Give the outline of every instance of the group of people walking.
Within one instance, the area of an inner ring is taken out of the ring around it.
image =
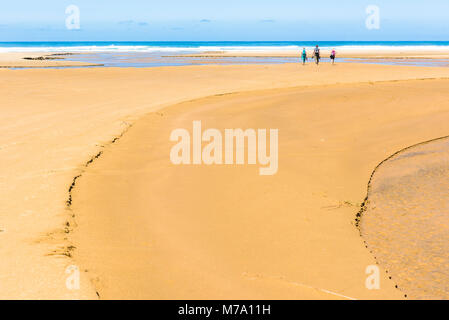
[[[314,59],[316,64],[318,65],[320,61],[321,57],[320,53],[320,49],[318,45],[317,44],[313,52],[313,59]],[[307,53],[305,48],[303,48],[302,57],[303,66],[306,62],[308,57],[307,58]],[[333,49],[331,53],[330,58],[333,65],[335,63],[336,53],[335,49]]]

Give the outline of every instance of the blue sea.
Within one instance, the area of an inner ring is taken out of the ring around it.
[[[169,41],[165,42],[143,41],[124,42],[120,41],[87,41],[83,42],[0,42],[0,52],[13,51],[32,51],[38,49],[44,51],[50,51],[55,52],[71,50],[86,52],[87,51],[100,51],[153,52],[157,51],[166,52],[186,51],[193,52],[215,50],[250,50],[273,49],[292,49],[306,47],[313,47],[317,45],[324,48],[357,47],[413,47],[420,48],[445,47],[449,48],[449,41],[203,41],[199,42],[191,41]]]
[[[66,52],[77,53],[66,59],[100,64],[107,67],[141,67],[174,66],[198,64],[245,64],[290,63],[297,62],[297,58],[255,57],[239,58],[233,57],[215,59],[191,58],[180,57],[179,55],[206,52],[232,51],[245,52],[267,52],[282,51],[299,52],[304,47],[310,49],[317,45],[324,49],[336,48],[338,57],[338,51],[352,50],[373,51],[410,49],[421,51],[443,50],[449,52],[449,41],[204,41],[200,42],[188,41],[169,41],[165,42],[143,41],[138,42],[104,41],[85,41],[83,42],[0,42],[0,52],[46,52],[55,53]],[[377,61],[373,63],[392,64],[447,66],[449,61],[441,61]],[[341,62],[351,62],[346,59],[340,59]],[[360,60],[360,62],[372,63],[374,62]]]

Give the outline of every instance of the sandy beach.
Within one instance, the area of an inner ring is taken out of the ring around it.
[[[331,299],[402,299],[405,295],[381,265],[381,290],[367,290],[365,268],[377,264],[355,225],[355,217],[366,195],[366,186],[376,165],[393,153],[407,146],[446,135],[449,116],[449,68],[408,67],[349,64],[304,66],[297,64],[233,66],[197,66],[146,68],[109,68],[0,70],[1,119],[0,156],[0,255],[7,258],[0,261],[0,298],[7,299],[134,299],[170,298]],[[170,132],[176,128],[191,128],[193,120],[200,120],[209,128],[279,128],[279,172],[271,177],[260,177],[255,166],[175,166],[170,163]],[[72,291],[66,287],[67,267],[74,265],[81,271],[81,289]],[[31,60],[32,64],[48,61]]]

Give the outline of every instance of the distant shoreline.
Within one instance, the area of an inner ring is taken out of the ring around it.
[[[223,65],[268,64],[299,63],[300,49],[284,49],[280,50],[276,47],[260,50],[231,49],[227,51],[209,51],[204,48],[202,52],[175,51],[158,52],[142,51],[133,51],[131,47],[126,47],[126,51],[116,51],[122,49],[118,48],[107,51],[103,48],[95,47],[96,51],[87,51],[87,46],[84,51],[79,48],[56,47],[52,50],[73,49],[81,50],[53,51],[35,51],[1,52],[2,47],[0,47],[0,68],[60,68],[83,67],[135,67],[139,68],[173,66],[202,65]],[[394,65],[448,67],[449,63],[449,48],[430,51],[419,50],[391,49],[382,48],[374,50],[373,48],[351,49],[337,48],[337,63],[356,63]],[[330,55],[330,49],[321,48],[322,63],[327,63]],[[309,59],[311,63],[312,48],[306,48]],[[39,48],[26,48],[30,50]]]
[[[320,45],[323,62],[328,58],[332,49],[337,50],[337,59],[373,59],[375,63],[382,59],[389,59],[394,60],[383,64],[398,64],[397,60],[416,59],[449,59],[449,41],[202,41],[198,42],[192,41],[135,41],[131,42],[113,41],[96,41],[58,42],[35,41],[31,42],[0,42],[0,68],[68,67],[141,67],[174,66],[206,64],[271,64],[295,62],[304,46],[311,58],[314,45]],[[111,55],[118,54],[141,55],[131,58],[135,63],[121,63],[120,59],[111,62],[109,56],[100,57],[80,58],[81,54],[100,55]],[[74,54],[79,56],[71,59],[65,56]],[[438,66],[448,66],[449,63],[438,63]],[[343,61],[339,62],[364,62],[362,61]],[[421,66],[430,66],[427,62]]]

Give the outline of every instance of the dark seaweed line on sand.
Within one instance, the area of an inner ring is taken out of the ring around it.
[[[75,187],[77,182],[82,176],[85,172],[88,167],[103,155],[103,151],[99,151],[98,153],[93,156],[84,164],[82,169],[80,173],[74,177],[70,186],[68,190],[68,198],[66,202],[66,206],[70,213],[70,217],[65,224],[64,233],[68,234],[71,233],[76,225],[75,219],[76,215],[72,210],[72,201],[73,203],[72,193]],[[103,148],[112,145],[122,138],[127,131],[133,126],[131,124],[126,123],[127,127],[121,132],[121,134],[115,137],[109,142],[101,146]],[[70,258],[74,257],[73,256],[73,251],[77,248],[70,244],[62,254]],[[100,298],[100,294],[98,289],[94,287],[96,295]]]
[[[96,159],[100,158],[103,153],[103,151],[99,151],[97,154],[92,157],[85,163],[81,172],[81,173],[74,177],[68,191],[69,194],[66,202],[66,206],[71,209],[72,203],[72,192],[76,185],[77,180],[82,177],[83,173],[84,173],[86,168],[88,168]],[[107,146],[111,145],[117,142],[132,126],[131,124],[127,124],[126,128],[121,134],[114,138],[108,143],[107,144],[102,146],[103,148]]]

